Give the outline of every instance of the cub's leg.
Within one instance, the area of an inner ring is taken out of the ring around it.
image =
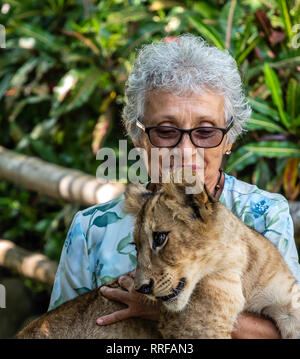
[[[160,320],[158,328],[164,338],[224,338],[231,339],[232,332],[239,313],[243,310],[245,302],[243,294],[241,281],[238,275],[223,271],[217,274],[213,274],[202,279],[196,286],[187,305],[184,310],[178,313],[165,313]]]
[[[252,301],[252,308],[257,310],[259,308],[255,308],[259,303],[261,307],[261,313],[272,318],[276,323],[283,339],[300,339],[300,286],[290,274],[289,277],[284,279],[279,277],[278,276],[271,281],[260,296],[254,301]]]

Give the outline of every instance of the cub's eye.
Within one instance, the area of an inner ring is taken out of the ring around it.
[[[169,232],[153,232],[153,243],[152,248],[154,249],[163,245],[166,239]]]

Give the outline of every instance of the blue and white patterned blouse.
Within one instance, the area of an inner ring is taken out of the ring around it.
[[[67,236],[62,252],[48,310],[52,309],[73,298],[96,288],[116,277],[129,271],[136,267],[136,254],[135,247],[130,244],[134,227],[134,218],[130,215],[123,214],[124,194],[117,198],[104,204],[94,206],[79,212],[75,215]],[[223,190],[219,200],[246,224],[260,233],[272,242],[280,252],[294,276],[300,284],[300,267],[294,237],[294,230],[287,200],[281,195],[264,191],[255,186],[239,180],[232,176],[225,174],[225,181]]]

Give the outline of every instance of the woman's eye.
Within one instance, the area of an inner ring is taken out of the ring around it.
[[[214,130],[198,130],[194,132],[194,135],[198,138],[208,138],[214,136],[215,132]]]
[[[162,137],[171,137],[176,136],[177,132],[177,131],[170,129],[156,129],[156,132],[157,136]]]
[[[169,232],[153,232],[153,249],[157,248],[158,247],[162,246],[166,239]]]

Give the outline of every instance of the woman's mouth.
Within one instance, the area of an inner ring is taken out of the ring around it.
[[[178,166],[170,165],[170,169],[174,169],[186,167],[190,167],[194,170],[199,170],[200,168],[199,166],[195,165],[186,165]]]

